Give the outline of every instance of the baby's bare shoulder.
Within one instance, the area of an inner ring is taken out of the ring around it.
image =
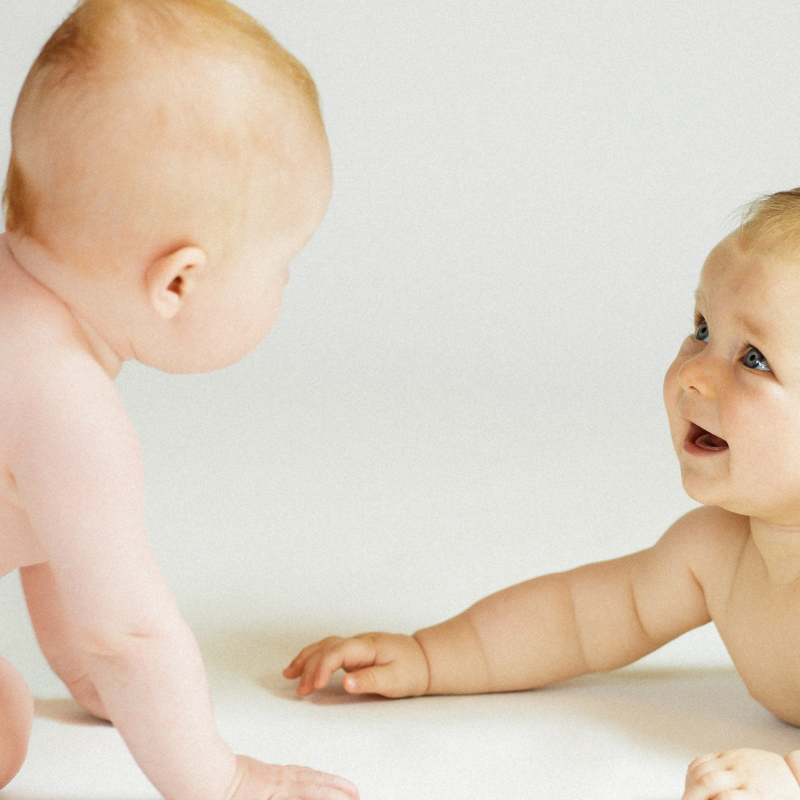
[[[685,561],[706,594],[731,584],[750,533],[749,518],[712,506],[703,506],[689,512],[675,522],[663,536],[657,547],[671,550]]]
[[[742,547],[749,533],[749,518],[726,510],[716,506],[700,506],[682,516],[671,526],[668,533],[674,536],[684,538],[690,541],[698,540],[724,547],[735,546],[738,542]]]
[[[83,359],[79,356],[87,354],[85,339],[75,318],[63,301],[24,271],[13,257],[2,236],[0,236],[0,368],[4,376],[3,384],[9,384],[8,377],[40,372],[45,365],[55,361],[74,360],[75,368],[79,369]]]
[[[68,408],[69,398],[73,397],[73,407],[81,406],[83,415],[94,411],[95,399],[101,404],[116,393],[111,379],[107,377],[89,352],[77,321],[60,299],[21,270],[0,242],[0,377],[0,453],[8,440],[8,432],[20,432],[24,420],[34,425],[37,417],[52,418],[53,407]]]
[[[30,360],[44,358],[60,350],[78,348],[80,340],[80,331],[74,318],[63,303],[51,292],[23,271],[0,241],[0,357],[4,370],[13,369],[23,370]]]

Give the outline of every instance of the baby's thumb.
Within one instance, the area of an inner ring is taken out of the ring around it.
[[[388,664],[384,666],[374,666],[355,671],[345,676],[343,680],[343,687],[349,694],[377,694],[389,697],[399,697],[407,695],[402,689],[396,669]]]

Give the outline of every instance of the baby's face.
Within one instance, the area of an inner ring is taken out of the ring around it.
[[[785,525],[800,525],[800,254],[772,255],[761,252],[743,253],[734,234],[722,241],[710,254],[702,270],[697,296],[694,331],[687,337],[665,377],[664,394],[673,442],[679,460],[684,488],[692,498],[704,504],[719,505],[731,511]]]

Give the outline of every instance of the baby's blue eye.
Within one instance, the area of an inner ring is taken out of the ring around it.
[[[708,324],[703,320],[696,329],[694,336],[698,341],[707,342],[709,338]]]
[[[771,369],[766,359],[759,350],[754,347],[750,347],[743,358],[742,363],[748,368],[760,371],[771,372]]]

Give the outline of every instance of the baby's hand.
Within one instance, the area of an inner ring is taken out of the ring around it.
[[[369,633],[346,639],[330,637],[304,648],[283,673],[286,678],[301,678],[297,691],[302,697],[327,685],[333,673],[342,667],[349,674],[344,678],[343,687],[349,694],[373,693],[392,698],[423,695],[429,686],[429,670],[427,660],[420,644],[412,636],[381,633]]]
[[[230,792],[225,800],[358,800],[358,791],[350,782],[342,778],[302,767],[269,765],[244,756],[237,756],[237,772],[235,781]]]
[[[689,765],[686,781],[686,788],[682,800],[768,800],[800,800],[800,786],[785,760],[775,753],[752,749],[738,749],[716,754],[710,754],[699,757]]]

